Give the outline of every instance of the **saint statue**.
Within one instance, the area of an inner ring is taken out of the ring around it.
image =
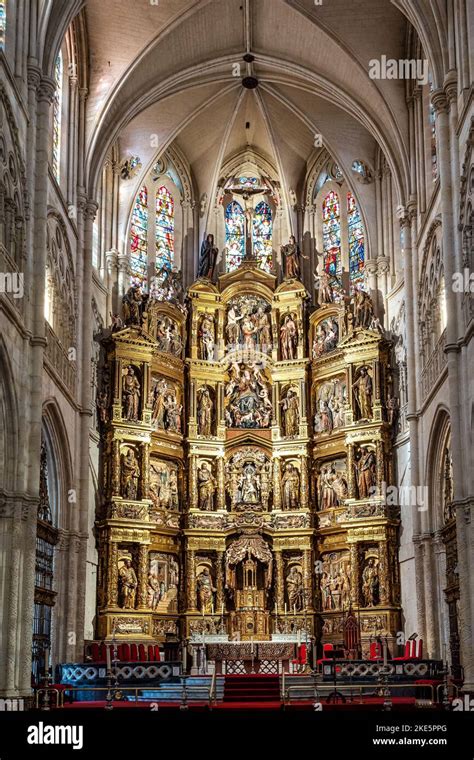
[[[130,447],[125,454],[124,452],[121,457],[121,496],[126,499],[135,500],[137,497],[139,473],[139,465],[134,452]]]
[[[240,477],[239,486],[240,494],[241,498],[240,501],[245,504],[256,504],[260,502],[260,487],[259,478],[256,472],[255,467],[251,464],[247,464],[244,468],[243,472]]]
[[[197,412],[198,430],[198,434],[207,437],[211,436],[212,430],[213,409],[214,405],[208,387],[206,386],[198,390],[198,407]]]
[[[123,412],[125,419],[131,421],[137,421],[138,419],[140,395],[140,383],[138,379],[135,375],[135,371],[133,367],[129,366],[127,370],[127,374],[123,377],[122,384]]]
[[[370,297],[366,292],[359,288],[357,288],[351,300],[351,304],[353,308],[354,316],[354,327],[369,328],[372,322],[374,315],[373,305]]]
[[[297,327],[292,314],[287,314],[284,318],[280,331],[280,335],[281,355],[283,360],[291,360],[297,358],[298,332]]]
[[[263,307],[259,307],[256,314],[254,316],[254,322],[257,335],[257,342],[262,352],[266,352],[271,350],[272,344],[271,327],[268,313],[264,309]]]
[[[152,609],[152,610],[156,610],[160,600],[160,584],[158,579],[154,573],[150,572],[148,576],[147,589],[148,592],[147,597],[148,607]]]
[[[159,378],[154,387],[152,398],[152,412],[151,419],[158,429],[165,429],[166,398],[166,395],[168,388],[165,378]]]
[[[143,315],[146,309],[147,297],[142,292],[141,288],[136,285],[132,285],[123,298],[123,308],[125,323],[128,326],[132,325],[141,327]]]
[[[284,470],[281,483],[282,503],[283,509],[294,509],[298,508],[299,504],[300,478],[298,470],[294,465],[287,461]]]
[[[358,498],[361,499],[369,498],[372,494],[372,489],[374,488],[376,480],[375,475],[376,460],[373,452],[366,447],[362,447],[357,467],[358,471],[358,477],[357,481],[358,485]]]
[[[300,264],[300,258],[307,259],[309,258],[301,254],[299,247],[296,242],[296,238],[292,235],[289,239],[289,243],[281,247],[281,251],[284,264],[284,279],[299,279],[301,271]]]
[[[175,393],[168,393],[164,402],[166,416],[165,419],[165,426],[168,431],[180,433],[181,431],[181,423],[182,405],[178,403]]]
[[[328,304],[334,302],[334,291],[332,286],[330,280],[329,274],[324,270],[319,277],[319,299],[321,304]]]
[[[209,568],[205,567],[197,577],[198,606],[200,611],[204,614],[212,614],[213,608],[213,595],[217,589],[213,586],[212,577]]]
[[[279,402],[282,407],[283,419],[283,428],[284,436],[289,437],[297,435],[299,427],[299,399],[296,391],[290,388],[287,393],[285,398]]]
[[[212,511],[214,508],[214,496],[216,489],[216,480],[213,475],[209,465],[207,462],[203,462],[198,472],[199,509],[206,511]]]
[[[366,367],[361,367],[359,378],[353,383],[353,388],[355,388],[356,398],[360,414],[360,420],[370,420],[372,417],[372,394],[373,386],[371,378]]]
[[[303,581],[302,574],[294,564],[286,578],[286,584],[288,599],[290,610],[295,610],[299,613],[303,608],[304,604],[303,593]]]
[[[201,247],[198,271],[198,277],[206,278],[212,280],[218,253],[218,249],[214,245],[214,234],[208,234],[203,242]]]
[[[135,604],[136,594],[138,583],[137,577],[132,565],[132,561],[130,559],[126,559],[119,572],[119,576],[121,597],[121,607],[125,609],[135,609]]]
[[[379,602],[379,580],[378,569],[374,558],[370,557],[364,569],[362,575],[362,589],[363,603],[365,607],[376,606]]]
[[[199,358],[206,361],[211,361],[214,359],[215,337],[214,317],[209,314],[205,314],[202,318],[198,333]]]

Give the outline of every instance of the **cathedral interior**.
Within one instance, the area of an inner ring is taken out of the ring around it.
[[[0,15],[0,699],[60,705],[65,699],[118,701],[128,686],[142,700],[197,693],[229,702],[236,683],[280,683],[283,700],[334,678],[372,679],[396,700],[396,684],[426,685],[435,705],[442,684],[445,701],[474,692],[474,527],[473,448],[474,398],[474,155],[474,6],[466,0],[167,0],[133,3],[122,0],[2,0]]]

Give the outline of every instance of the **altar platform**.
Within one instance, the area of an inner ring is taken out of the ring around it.
[[[292,665],[296,660],[299,647],[301,643],[301,637],[290,634],[272,635],[271,640],[257,641],[230,641],[227,635],[194,636],[190,640],[188,646],[189,653],[192,658],[191,674],[215,673],[219,675],[247,675],[251,674],[270,675],[275,675],[292,672]]]

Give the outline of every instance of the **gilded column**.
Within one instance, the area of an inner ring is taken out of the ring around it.
[[[187,585],[187,605],[188,611],[195,612],[197,611],[197,593],[196,588],[195,565],[195,554],[194,550],[188,550],[186,553]]]
[[[306,592],[307,592],[305,601],[307,612],[313,612],[313,596],[314,598],[311,568],[311,550],[306,548],[303,552],[303,586]]]
[[[197,508],[198,506],[197,482],[196,478],[197,462],[197,458],[195,454],[192,454],[189,460],[190,461],[189,478],[189,490],[190,508]]]
[[[120,496],[120,441],[116,439],[112,441],[112,453],[113,457],[112,466],[112,496]]]
[[[379,545],[379,557],[380,579],[380,600],[381,604],[390,604],[391,598],[391,588],[390,590],[391,583],[388,559],[388,541],[382,541]]]
[[[300,497],[301,507],[305,509],[308,507],[309,501],[308,471],[307,466],[307,456],[302,455],[300,460],[301,462],[301,474],[300,485],[301,493]]]
[[[118,607],[118,547],[117,542],[113,541],[108,544],[108,566],[107,589],[107,607]]]
[[[281,479],[280,458],[276,457],[273,462],[273,509],[281,509]]]
[[[222,456],[217,459],[217,487],[218,491],[217,496],[217,507],[220,511],[225,509],[225,480],[224,457]]]
[[[359,606],[360,599],[359,598],[359,555],[357,543],[352,543],[350,546],[350,572],[351,594],[351,601],[354,606]]]
[[[347,449],[347,468],[348,490],[349,498],[356,498],[355,478],[354,467],[354,444],[348,444]]]
[[[141,471],[141,498],[144,499],[148,498],[149,490],[149,478],[150,474],[149,463],[149,454],[150,444],[145,442],[142,446]]]
[[[138,607],[147,609],[147,588],[148,566],[148,545],[144,544],[140,544],[139,548],[138,563]]]
[[[383,442],[379,439],[376,443],[376,476],[377,490],[378,494],[383,493],[383,482],[385,479],[384,454],[383,453]]]
[[[224,605],[224,577],[223,568],[224,556],[224,552],[218,550],[217,554],[216,569],[216,614],[220,615]]]
[[[281,550],[278,550],[273,553],[275,553],[276,571],[277,601],[278,611],[279,615],[282,615],[284,611],[285,598],[284,595],[284,579],[283,556]]]

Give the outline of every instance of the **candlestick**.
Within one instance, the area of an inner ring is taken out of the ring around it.
[[[111,657],[110,646],[107,645],[106,648],[106,655],[107,671],[110,672],[111,670]]]
[[[293,609],[293,614],[296,615],[296,604],[294,604]]]

